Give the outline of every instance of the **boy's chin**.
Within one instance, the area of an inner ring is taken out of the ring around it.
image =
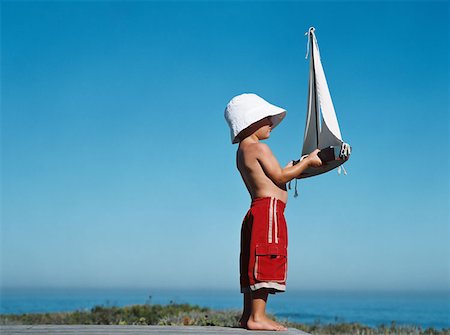
[[[270,138],[270,133],[265,134],[267,135],[261,134],[257,137],[259,137],[259,140],[264,140]]]

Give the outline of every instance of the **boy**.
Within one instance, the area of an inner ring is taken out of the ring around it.
[[[243,220],[241,231],[240,271],[240,281],[241,291],[244,295],[243,312],[239,322],[242,327],[253,330],[287,330],[284,326],[268,318],[265,311],[268,293],[285,292],[287,269],[287,228],[284,216],[284,210],[287,200],[286,183],[297,177],[308,167],[319,167],[322,163],[316,150],[296,165],[291,162],[284,168],[281,167],[268,146],[259,141],[269,138],[271,130],[277,126],[286,115],[286,111],[269,103],[255,94],[242,94],[235,97],[229,102],[225,111],[225,118],[231,130],[232,143],[239,143],[236,159],[237,167],[252,199],[251,207]]]

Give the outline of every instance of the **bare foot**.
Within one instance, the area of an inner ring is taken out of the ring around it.
[[[288,329],[281,324],[275,321],[268,318],[269,321],[276,327],[277,327],[277,330],[282,330],[284,331]]]
[[[272,320],[271,320],[265,316],[256,318],[254,316],[250,316],[249,320],[247,322],[247,329],[252,330],[263,330],[280,331],[284,331],[288,329],[285,327]]]

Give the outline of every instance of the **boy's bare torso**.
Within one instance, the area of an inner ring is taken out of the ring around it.
[[[286,184],[291,180],[299,177],[302,172],[309,167],[319,167],[322,163],[317,154],[320,150],[315,150],[306,158],[294,166],[292,161],[286,166],[282,168],[270,149],[266,144],[259,141],[269,138],[272,128],[272,123],[269,116],[255,123],[248,128],[247,134],[242,135],[243,139],[239,143],[236,158],[237,167],[249,192],[252,199],[264,197],[274,197],[286,203],[287,203],[288,194],[286,188]]]
[[[288,198],[288,195],[285,183],[276,183],[266,175],[261,161],[271,162],[270,157],[264,157],[272,155],[263,149],[266,149],[265,144],[257,142],[258,143],[240,143],[236,156],[237,167],[252,199],[263,197],[274,197],[286,203]]]

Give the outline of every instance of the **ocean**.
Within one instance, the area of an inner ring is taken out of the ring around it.
[[[437,329],[450,328],[450,292],[408,292],[354,291],[289,291],[282,294],[269,296],[267,310],[278,318],[301,323],[321,323],[356,322],[370,326],[377,326],[383,324],[389,327],[393,321],[398,325],[406,325],[419,326],[423,328],[433,327]],[[64,311],[89,310],[95,305],[110,306],[124,306],[134,304],[156,304],[187,303],[215,309],[227,309],[240,310],[242,302],[242,296],[238,291],[224,290],[164,289],[136,289],[62,288],[32,289],[2,288],[0,292],[0,314],[38,313]]]

